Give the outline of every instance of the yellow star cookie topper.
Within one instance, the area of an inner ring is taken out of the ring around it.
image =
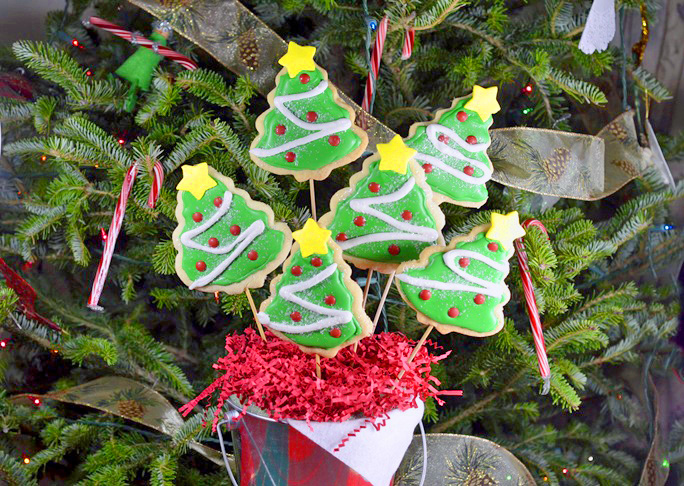
[[[202,198],[207,190],[217,185],[217,183],[208,173],[209,167],[207,163],[201,163],[194,166],[186,165],[182,166],[183,177],[176,187],[177,190],[182,190],[189,191],[198,201]]]
[[[312,46],[301,46],[296,43],[291,41],[288,45],[288,50],[286,54],[279,59],[278,63],[286,68],[290,77],[293,78],[302,71],[310,71],[315,69],[315,63],[313,59],[316,52],[316,48]]]
[[[464,106],[465,108],[477,112],[483,122],[487,120],[491,115],[500,111],[500,106],[496,98],[498,91],[498,87],[485,88],[475,85],[473,88],[473,96]]]
[[[307,257],[313,254],[327,254],[328,252],[327,242],[331,235],[331,231],[319,226],[315,220],[309,218],[304,225],[303,229],[293,232],[293,237],[300,245],[300,250],[303,257]]]
[[[508,250],[513,248],[513,241],[518,238],[523,237],[526,233],[519,223],[519,216],[516,210],[505,215],[494,213],[491,214],[491,226],[486,234],[486,238],[500,242],[504,248]]]
[[[386,171],[391,170],[401,174],[406,174],[409,160],[418,152],[416,150],[408,147],[400,136],[396,135],[389,143],[383,144],[377,144],[377,149],[380,155],[380,160],[379,169]]]

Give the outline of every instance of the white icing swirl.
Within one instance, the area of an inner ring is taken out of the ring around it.
[[[187,247],[213,254],[220,254],[231,253],[218,266],[209,273],[193,282],[189,287],[191,289],[202,287],[212,282],[228,268],[233,262],[253,241],[258,236],[263,233],[265,229],[265,223],[261,220],[255,221],[232,242],[228,245],[213,248],[193,241],[193,238],[203,233],[209,229],[225,215],[229,211],[232,201],[233,194],[227,190],[224,194],[222,204],[214,214],[202,224],[197,227],[182,234],[180,238],[182,244]]]
[[[350,201],[350,209],[377,218],[400,231],[369,234],[337,242],[342,249],[346,250],[362,244],[372,243],[384,241],[407,240],[425,242],[436,242],[440,235],[438,231],[432,228],[417,225],[396,219],[370,206],[372,205],[393,203],[403,198],[409,194],[415,185],[415,177],[410,177],[403,186],[396,191],[385,195],[360,199],[354,199]]]
[[[347,118],[343,118],[325,123],[311,123],[300,119],[291,112],[285,103],[312,98],[324,92],[328,86],[327,80],[323,80],[312,90],[301,93],[288,95],[276,96],[273,101],[278,110],[291,122],[302,129],[315,132],[311,134],[272,148],[254,148],[249,151],[257,157],[266,157],[279,154],[335,133],[345,131],[351,127],[351,120]]]

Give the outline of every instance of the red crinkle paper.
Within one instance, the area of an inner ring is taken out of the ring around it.
[[[426,399],[433,396],[441,404],[438,394],[442,393],[434,387],[442,383],[431,374],[431,365],[447,357],[451,352],[433,356],[424,346],[420,349],[412,362],[408,364],[408,358],[416,343],[399,333],[378,333],[360,341],[356,353],[351,345],[343,349],[332,359],[321,358],[321,379],[317,379],[315,355],[302,353],[294,343],[282,340],[267,331],[264,342],[254,330],[248,329],[242,334],[229,334],[226,338],[227,355],[219,360],[213,368],[225,372],[193,400],[180,408],[185,417],[203,400],[212,405],[212,397],[218,395],[216,414],[213,419],[214,430],[221,416],[224,403],[235,394],[244,406],[243,414],[248,406],[254,405],[265,411],[274,419],[294,419],[318,422],[340,422],[356,417],[378,418],[395,409],[405,410],[416,406],[415,397]],[[399,382],[397,378],[402,368],[406,372]]]

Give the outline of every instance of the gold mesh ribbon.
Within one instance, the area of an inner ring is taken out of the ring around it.
[[[11,398],[15,401],[28,403],[35,398],[47,399],[84,406],[100,410],[141,424],[168,435],[172,435],[184,424],[184,420],[176,409],[169,401],[156,391],[138,382],[127,378],[112,376],[108,376],[66,389],[45,394],[17,395]],[[217,464],[223,465],[223,461],[218,451],[192,440],[189,444],[191,448]]]
[[[650,162],[651,152],[638,144],[631,112],[625,112],[608,125],[596,136],[551,130],[519,127],[491,130],[492,145],[488,152],[495,168],[492,180],[502,184],[535,193],[573,199],[594,200],[608,196],[639,175]],[[280,69],[277,61],[287,50],[287,43],[237,0],[196,0],[190,4],[182,0],[128,0],[158,18],[168,21],[177,32],[205,50],[227,68],[236,74],[249,76],[261,94],[265,95],[275,87],[275,78]],[[387,143],[396,133],[364,110],[345,94],[338,90],[342,99],[356,110],[358,124],[367,131],[369,138],[368,150],[374,151],[377,143]]]

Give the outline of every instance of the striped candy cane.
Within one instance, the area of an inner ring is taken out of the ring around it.
[[[548,394],[550,386],[550,379],[551,373],[548,361],[539,312],[537,307],[534,288],[528,264],[528,258],[525,249],[523,238],[519,238],[514,241],[514,245],[516,249],[526,302],[526,306],[530,320],[538,362],[539,370],[544,382],[542,394]],[[529,226],[535,226],[544,232],[548,236],[546,229],[540,221],[532,219],[527,219],[522,226],[526,230]]]
[[[90,17],[86,24],[100,28],[133,43],[147,48],[182,65],[185,69],[192,70],[197,69],[198,65],[193,61],[187,57],[167,47],[159,45],[155,42],[125,29],[117,25],[97,17]]]
[[[371,112],[372,104],[377,80],[379,72],[380,62],[383,50],[389,22],[388,16],[385,16],[378,25],[371,61],[370,72],[367,79],[364,97],[361,105],[362,109],[369,113]]]
[[[119,197],[107,235],[103,252],[96,274],[87,306],[91,309],[101,311],[104,309],[98,304],[108,272],[114,249],[122,223],[129,196],[134,182],[138,172],[138,165],[136,162],[127,170]]]
[[[401,60],[407,60],[411,57],[414,44],[415,34],[415,28],[407,28],[405,34],[404,41],[402,49],[402,53]]]
[[[153,179],[147,203],[150,208],[155,208],[163,183],[164,179],[164,174],[163,169],[161,163],[156,159],[152,171]]]

